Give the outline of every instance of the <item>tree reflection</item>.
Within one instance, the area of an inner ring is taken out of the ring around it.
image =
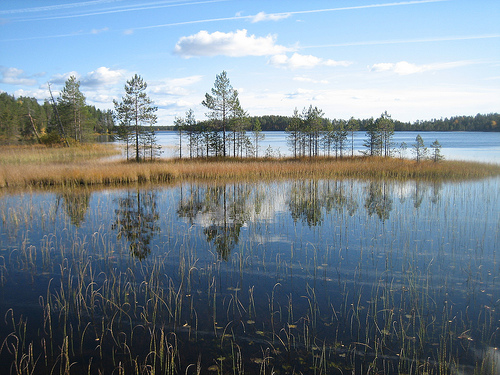
[[[348,214],[352,216],[358,208],[358,204],[352,195],[347,194],[346,190],[345,183],[338,181],[325,181],[321,182],[313,180],[307,181],[297,181],[292,183],[290,197],[288,204],[291,215],[295,223],[300,220],[305,223],[310,227],[322,225],[324,220],[324,213],[329,213],[333,211],[340,213],[347,209]],[[352,191],[352,185],[350,190]]]
[[[157,221],[159,217],[157,206],[157,201],[156,192],[151,190],[143,191],[135,191],[129,190],[126,197],[117,199],[119,208],[115,210],[116,218],[112,228],[118,231],[118,238],[125,237],[129,244],[129,249],[132,255],[141,260],[145,259],[151,251],[150,246],[150,242],[160,230]]]
[[[321,203],[319,198],[318,181],[310,180],[305,181],[296,181],[292,183],[292,185],[289,202],[289,207],[292,218],[295,223],[300,219],[310,227],[321,225],[323,218]]]
[[[365,207],[367,210],[369,216],[376,214],[383,222],[388,219],[392,210],[393,200],[389,195],[389,191],[388,183],[384,181],[372,181],[369,185],[367,191],[367,196],[365,202]]]
[[[326,183],[324,190],[322,194],[326,212],[336,211],[340,213],[346,208],[348,213],[351,217],[355,213],[358,207],[358,203],[351,195],[349,196],[346,192],[345,184],[337,180],[333,181],[328,180]],[[352,180],[351,182],[350,190],[352,191]]]
[[[191,225],[197,222],[205,227],[203,231],[207,241],[213,245],[221,258],[225,260],[229,259],[231,252],[238,243],[241,229],[249,219],[250,206],[249,199],[251,188],[246,184],[232,184],[234,185],[214,186],[204,187],[191,185],[188,190],[188,194],[184,195],[184,188],[182,188],[181,199],[178,205],[177,214],[181,217],[187,218]]]
[[[68,190],[57,196],[58,203],[62,198],[62,203],[65,210],[71,222],[74,226],[79,227],[84,220],[87,211],[88,211],[91,195],[92,194],[88,191]]]

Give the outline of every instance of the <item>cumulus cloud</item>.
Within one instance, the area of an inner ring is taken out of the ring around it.
[[[126,71],[124,70],[116,70],[105,67],[100,67],[95,70],[90,72],[89,72],[83,76],[78,73],[79,72],[73,71],[69,72],[52,76],[50,82],[56,84],[63,84],[72,76],[79,80],[82,86],[95,87],[114,85],[118,83],[125,77]]]
[[[125,75],[125,70],[115,70],[105,67],[99,67],[99,68],[86,74],[81,80],[81,84],[85,86],[92,86],[113,85],[119,82]]]
[[[15,85],[33,86],[37,84],[37,80],[33,78],[26,75],[22,69],[4,67],[0,67],[0,83]]]
[[[51,79],[50,78],[50,83],[57,84],[63,84],[72,76],[79,80],[80,78],[80,73],[79,75],[76,71],[73,71],[69,72],[61,74],[57,74],[53,75]]]
[[[200,75],[195,75],[191,76],[172,79],[158,82],[154,82],[151,86],[151,92],[156,94],[163,95],[184,96],[189,95],[190,91],[186,87],[194,84],[200,81],[203,77]]]
[[[282,19],[285,19],[291,16],[291,13],[280,13],[268,14],[264,12],[261,12],[251,17],[251,23],[255,23],[263,21],[278,21]]]
[[[454,68],[473,64],[478,62],[468,61],[460,61],[443,63],[439,63],[425,64],[419,65],[411,63],[404,61],[394,63],[377,63],[370,67],[370,70],[374,72],[390,72],[395,73],[399,75],[407,75],[431,71],[450,69]]]
[[[271,57],[269,61],[270,64],[275,66],[293,69],[308,68],[314,68],[320,66],[349,66],[352,62],[344,61],[339,61],[328,59],[324,59],[311,55],[304,55],[295,53],[290,57],[284,54],[278,54]]]
[[[198,56],[210,56],[223,55],[232,57],[253,56],[261,56],[281,54],[291,50],[290,48],[278,45],[275,42],[276,37],[272,35],[264,37],[258,37],[254,35],[248,35],[247,30],[243,29],[235,32],[224,33],[220,32],[209,33],[203,30],[194,35],[181,37],[177,43],[174,52],[180,56],[186,58]]]

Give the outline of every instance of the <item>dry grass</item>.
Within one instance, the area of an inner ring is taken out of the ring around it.
[[[158,161],[153,163],[137,163],[118,160],[102,161],[102,156],[113,155],[117,151],[106,147],[92,145],[80,148],[42,149],[37,147],[31,148],[4,148],[0,150],[0,187],[90,186],[108,186],[141,183],[158,183],[188,180],[214,180],[218,181],[239,180],[263,180],[309,178],[360,178],[427,179],[472,179],[500,175],[500,165],[469,162],[445,161],[436,163],[429,161],[419,163],[409,160],[364,157],[337,159],[318,158],[312,159],[211,159]]]
[[[24,146],[4,146],[0,147],[0,166],[15,166],[36,165],[54,163],[63,163],[93,160],[120,154],[120,150],[115,146],[108,144],[83,144],[77,147],[48,147],[40,145]]]

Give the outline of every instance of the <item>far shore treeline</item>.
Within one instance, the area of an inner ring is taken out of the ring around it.
[[[50,144],[55,142],[60,133],[64,133],[66,139],[72,142],[93,142],[119,134],[120,125],[116,115],[116,105],[115,111],[98,109],[94,106],[86,104],[86,99],[79,87],[80,83],[73,77],[69,77],[58,98],[48,97],[41,105],[36,98],[28,97],[16,97],[7,93],[0,93],[0,144],[22,144],[39,143]],[[428,120],[419,120],[411,123],[392,119],[393,131],[475,131],[496,132],[500,131],[500,113],[491,113],[472,116],[457,116]],[[238,106],[245,118],[245,123],[249,131],[253,131],[257,125],[260,131],[289,131],[295,115],[286,116],[276,115],[252,116],[242,110],[238,102]],[[160,121],[150,124],[153,130],[179,130],[179,124],[164,124]],[[352,118],[357,122],[357,131],[368,131],[374,119],[356,119]],[[325,129],[331,124],[342,122],[348,123],[349,119],[344,120],[327,118],[326,114],[320,117]],[[213,118],[201,120],[196,120],[197,127],[208,128],[213,127]],[[304,110],[311,106],[304,102]],[[237,100],[237,91],[233,91]],[[229,82],[223,71],[224,78]],[[208,104],[205,99],[204,105]]]

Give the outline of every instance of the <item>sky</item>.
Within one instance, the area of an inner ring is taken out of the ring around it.
[[[225,70],[233,88],[238,90],[241,106],[250,116],[267,115],[292,115],[296,107],[300,112],[311,105],[322,110],[326,118],[339,119],[379,117],[385,110],[396,120],[409,121],[500,112],[500,0],[419,0],[409,1],[387,0],[144,0],[93,0],[81,1],[59,0],[1,0],[0,5],[0,91],[13,95],[35,97],[41,102],[49,98],[48,83],[56,97],[70,76],[75,75],[88,104],[104,109],[113,109],[113,99],[120,100],[124,93],[124,85],[137,73],[148,83],[147,93],[158,108],[158,125],[171,125],[176,117],[184,117],[191,108],[197,120],[205,120],[207,109],[201,105],[206,93],[210,93],[217,75]]]

